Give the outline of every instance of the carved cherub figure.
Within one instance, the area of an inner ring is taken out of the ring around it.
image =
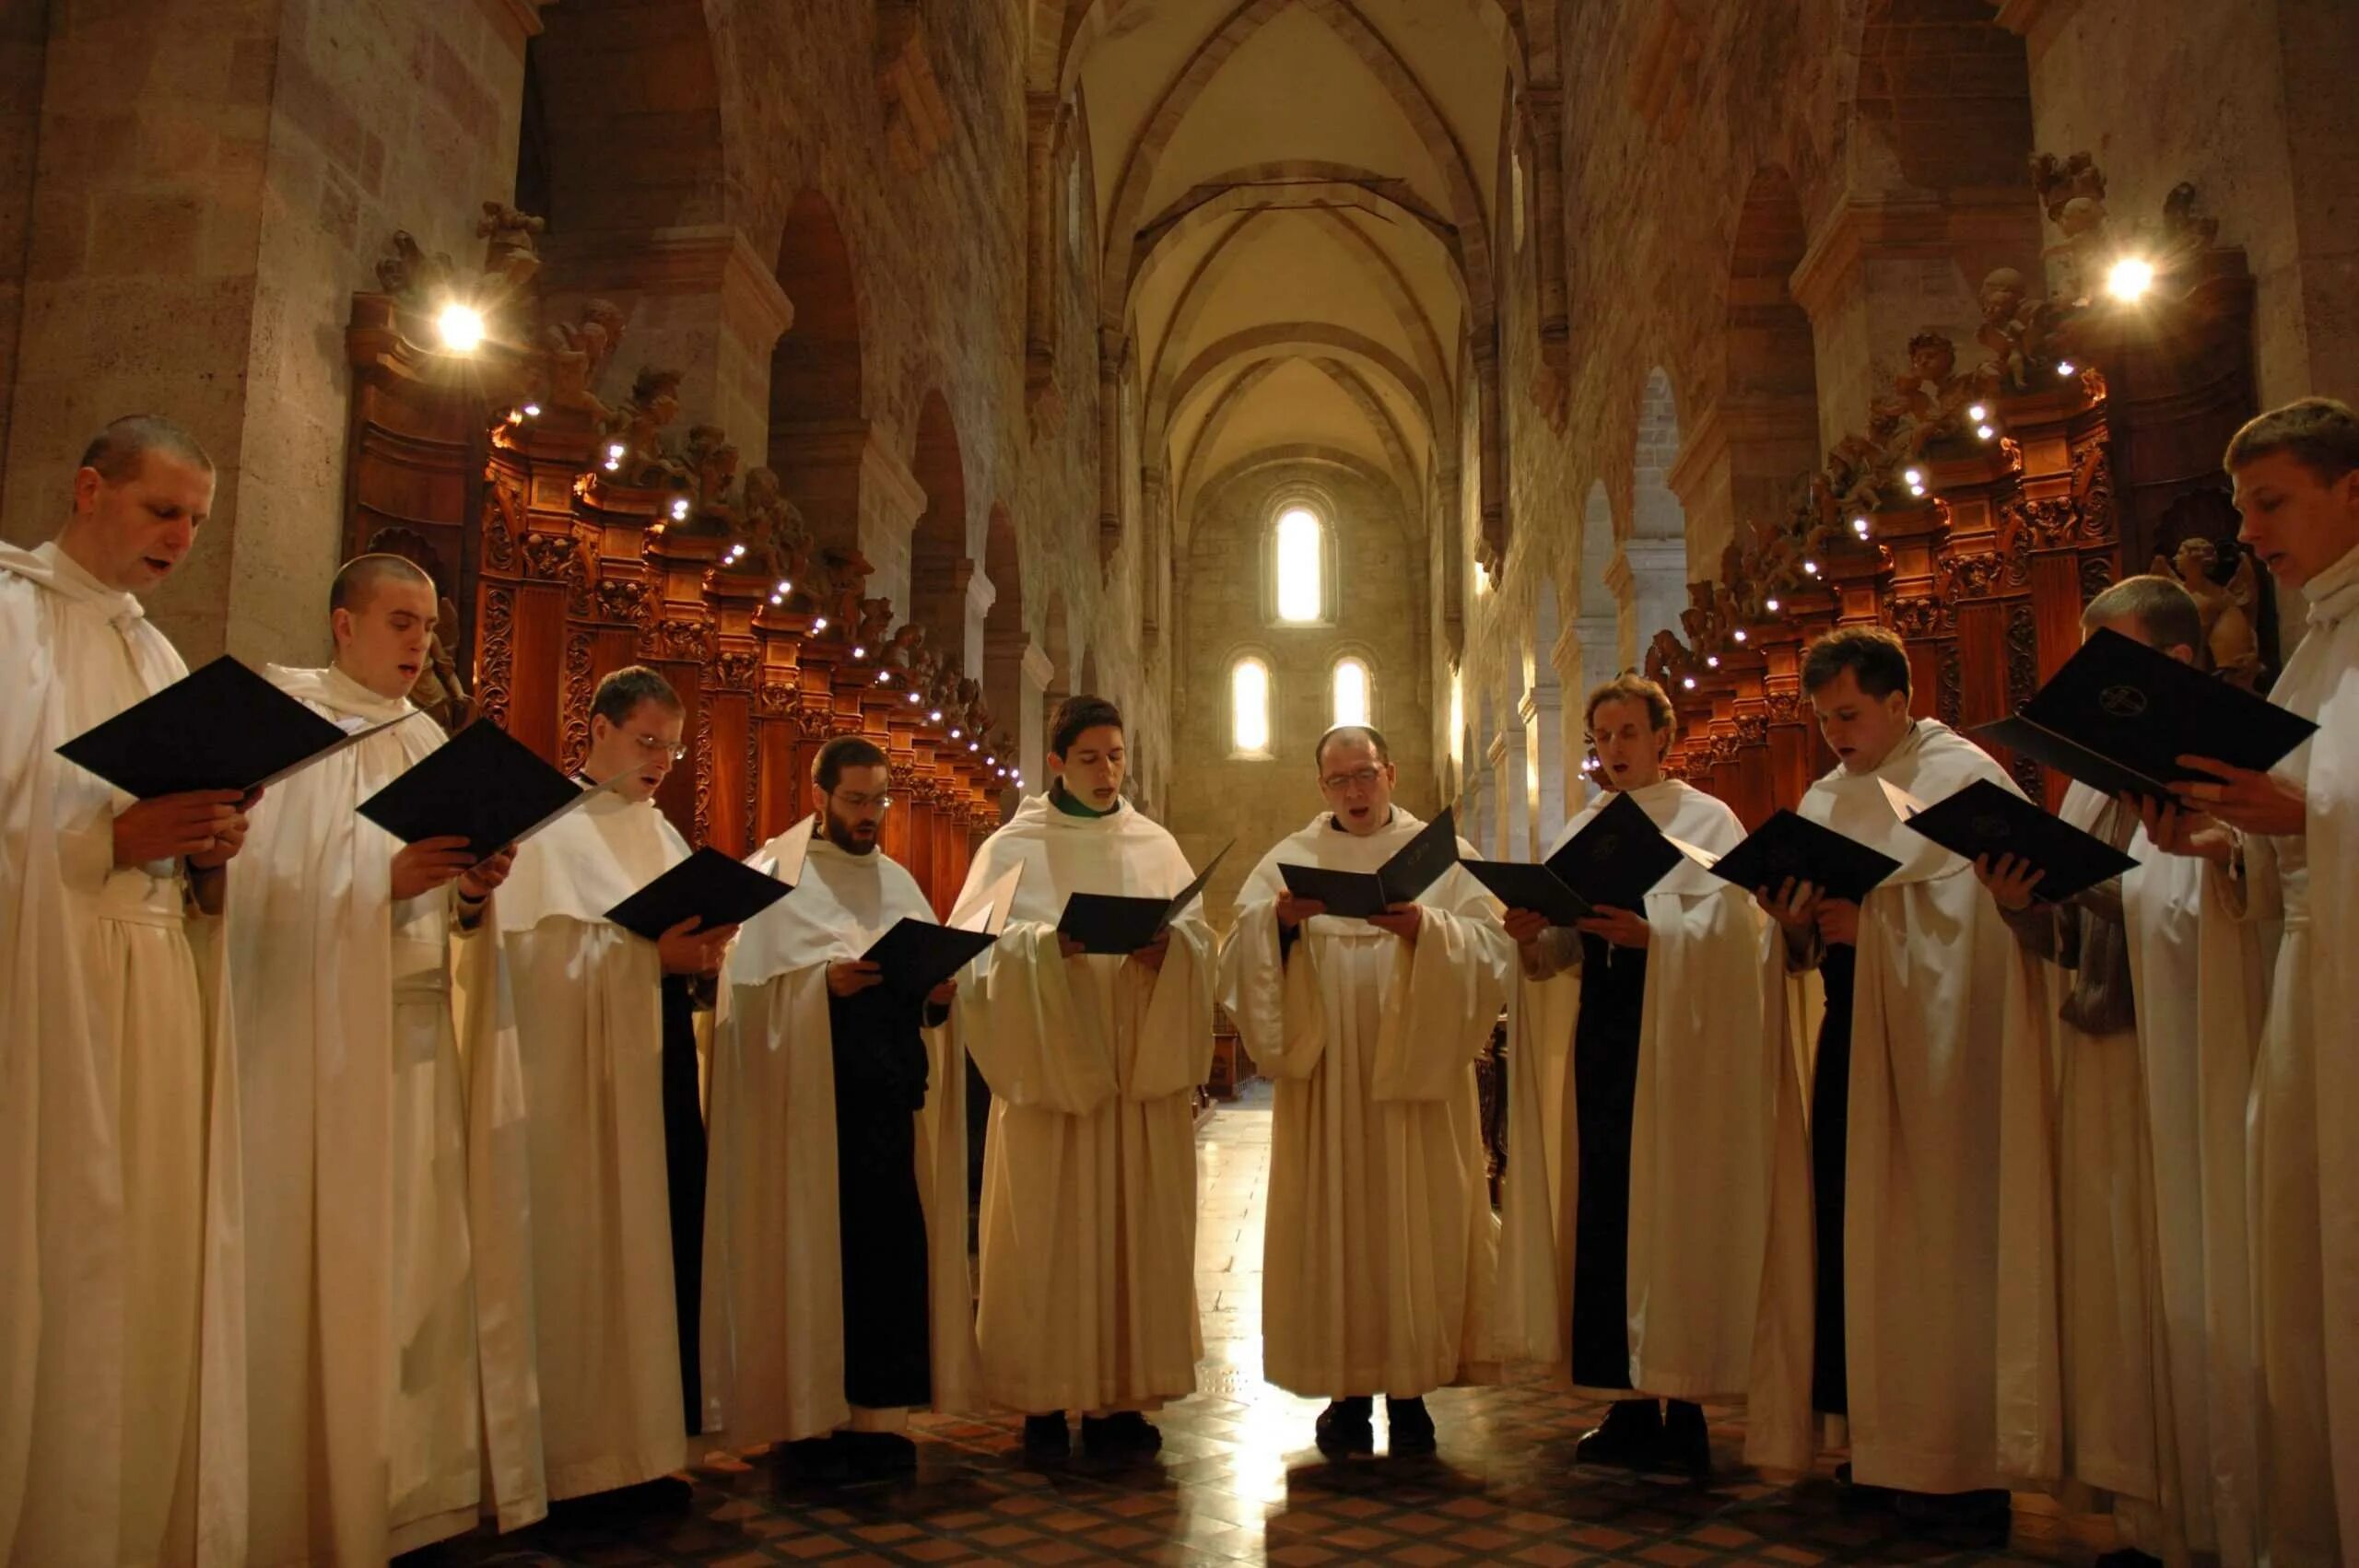
[[[854,638],[856,645],[874,650],[881,649],[890,631],[893,615],[893,606],[890,598],[874,597],[861,600]]]
[[[425,252],[409,232],[397,229],[388,241],[387,252],[374,267],[381,289],[413,308],[422,309],[426,303],[452,292],[454,271],[450,256],[444,252]]]
[[[476,234],[487,240],[484,271],[511,291],[522,287],[536,274],[540,264],[535,238],[546,229],[545,217],[527,214],[495,199],[481,203],[482,216],[476,226]]]
[[[894,630],[886,640],[881,655],[881,661],[904,668],[912,668],[922,654],[926,638],[925,628],[914,623],[908,623]]]
[[[2056,299],[2068,306],[2084,306],[2091,298],[2107,244],[2108,221],[2102,197],[2091,194],[2071,196],[2051,214],[2062,239],[2043,250],[2043,261],[2049,264]]]
[[[964,727],[970,734],[980,734],[989,731],[992,721],[992,714],[985,701],[980,683],[970,678],[962,678],[957,685],[957,707],[965,718]]]
[[[1956,353],[1953,342],[1942,332],[1929,331],[1913,335],[1908,344],[1909,368],[1893,382],[1893,393],[1900,407],[1906,453],[1912,458],[1920,454],[1931,442],[1959,433],[1962,411],[1973,393],[1969,379],[1955,374]]]
[[[792,582],[799,607],[817,603],[818,589],[813,543],[798,511],[784,496],[776,473],[766,466],[757,466],[745,474],[740,501],[742,526],[747,537],[749,552],[759,562],[758,568],[776,579]]]
[[[623,312],[610,301],[593,298],[585,304],[576,323],[554,323],[544,333],[543,343],[547,365],[545,401],[551,407],[582,410],[603,427],[615,416],[593,390],[620,342],[624,324]]]
[[[854,546],[829,546],[821,553],[819,577],[824,580],[818,593],[818,603],[829,623],[827,633],[838,639],[849,641],[860,628],[863,588],[874,568],[860,551]]]
[[[708,536],[727,536],[738,531],[739,512],[734,490],[739,454],[719,426],[697,425],[688,431],[685,464],[689,471],[687,492],[691,504],[690,516],[680,533]]]
[[[2172,557],[2155,556],[2151,568],[2154,574],[2177,578],[2195,600],[2208,649],[2214,667],[2225,680],[2250,689],[2256,685],[2263,668],[2251,614],[2259,599],[2251,555],[2238,547],[2236,568],[2224,585],[2218,579],[2218,549],[2212,539],[2197,533],[2182,541]]]
[[[1979,290],[1980,322],[1976,341],[1985,353],[1973,376],[1985,393],[2023,391],[2028,387],[2030,356],[2035,350],[2036,306],[2029,300],[2023,275],[2012,267],[2000,267],[1987,275]]]

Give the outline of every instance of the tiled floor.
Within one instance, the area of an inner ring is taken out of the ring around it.
[[[1472,1562],[1709,1564],[1981,1561],[1906,1538],[1889,1515],[1846,1513],[1825,1477],[1793,1488],[1771,1486],[1738,1468],[1742,1436],[1733,1421],[1718,1419],[1715,1447],[1726,1473],[1709,1488],[1573,1465],[1573,1444],[1602,1410],[1537,1385],[1443,1391],[1429,1400],[1440,1431],[1438,1457],[1326,1461],[1309,1443],[1319,1401],[1292,1398],[1260,1380],[1261,1248],[1271,1128],[1265,1097],[1253,1096],[1215,1116],[1201,1136],[1198,1273],[1206,1349],[1197,1396],[1160,1414],[1165,1448],[1154,1463],[1113,1468],[1081,1457],[1046,1472],[1016,1459],[1015,1418],[924,1422],[915,1480],[828,1492],[780,1481],[764,1457],[714,1461],[700,1471],[691,1514],[596,1533],[546,1526],[505,1539],[474,1538],[433,1554],[448,1565],[854,1563],[1102,1562],[1439,1565]],[[2013,1555],[1988,1561],[2084,1563],[2110,1543],[2104,1525],[2060,1516],[2037,1499],[2018,1499]]]

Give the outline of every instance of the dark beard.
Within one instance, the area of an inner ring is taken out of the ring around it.
[[[872,837],[864,843],[854,835],[852,825],[838,816],[829,809],[824,812],[824,836],[827,842],[844,852],[857,856],[874,852],[879,842],[878,837]]]

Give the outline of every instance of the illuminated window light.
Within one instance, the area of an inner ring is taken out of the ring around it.
[[[445,351],[459,354],[471,354],[480,345],[485,334],[485,323],[480,311],[463,304],[453,302],[443,307],[436,320],[437,332]]]
[[[2155,275],[2153,264],[2141,257],[2125,257],[2117,262],[2110,270],[2107,279],[2107,291],[2118,300],[2133,303],[2143,298],[2154,283]]]

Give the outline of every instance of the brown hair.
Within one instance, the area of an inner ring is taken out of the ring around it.
[[[1588,694],[1583,712],[1585,728],[1593,728],[1595,712],[1600,706],[1610,701],[1638,701],[1647,708],[1650,730],[1676,731],[1676,715],[1673,704],[1662,686],[1646,676],[1625,672],[1600,684]]]
[[[2179,646],[2189,647],[2201,664],[2207,649],[2199,607],[2186,588],[2177,579],[2148,573],[2127,578],[2102,591],[2083,610],[2081,622],[2084,631],[2113,620],[2133,620],[2155,647],[2165,649]]]
[[[1846,669],[1852,671],[1860,689],[1869,696],[1883,697],[1896,692],[1906,696],[1911,691],[1911,674],[1906,644],[1892,630],[1873,625],[1836,627],[1811,646],[1801,665],[1800,677],[1804,694],[1815,693],[1834,682]]]
[[[1052,716],[1050,752],[1061,759],[1084,732],[1096,727],[1111,726],[1119,731],[1123,729],[1123,720],[1118,707],[1108,699],[1089,694],[1077,694],[1062,700]]]
[[[355,557],[340,568],[333,581],[329,600],[329,610],[365,608],[378,587],[388,580],[415,581],[433,590],[432,579],[425,569],[403,556],[387,553],[372,553]]]
[[[653,701],[670,712],[684,712],[684,705],[671,684],[659,672],[640,664],[617,669],[604,677],[596,688],[591,713],[618,726],[644,701]]]
[[[814,782],[823,794],[832,794],[845,768],[889,766],[888,755],[871,741],[859,735],[839,735],[826,742],[817,752],[814,766]]]
[[[1380,732],[1372,726],[1364,724],[1347,724],[1332,727],[1320,737],[1314,747],[1314,767],[1323,766],[1324,751],[1331,743],[1341,738],[1355,736],[1365,738],[1373,748],[1380,763],[1389,764],[1391,760],[1388,743]]]
[[[2298,400],[2265,413],[2248,422],[2230,439],[2222,465],[2231,474],[2252,461],[2282,451],[2300,462],[2323,486],[2333,485],[2359,466],[2359,416],[2348,404],[2330,398],[2316,397]]]
[[[215,471],[213,461],[190,431],[174,420],[156,415],[128,415],[112,419],[85,448],[78,466],[96,470],[109,484],[121,485],[132,479],[140,472],[147,452],[159,451],[208,473]]]

